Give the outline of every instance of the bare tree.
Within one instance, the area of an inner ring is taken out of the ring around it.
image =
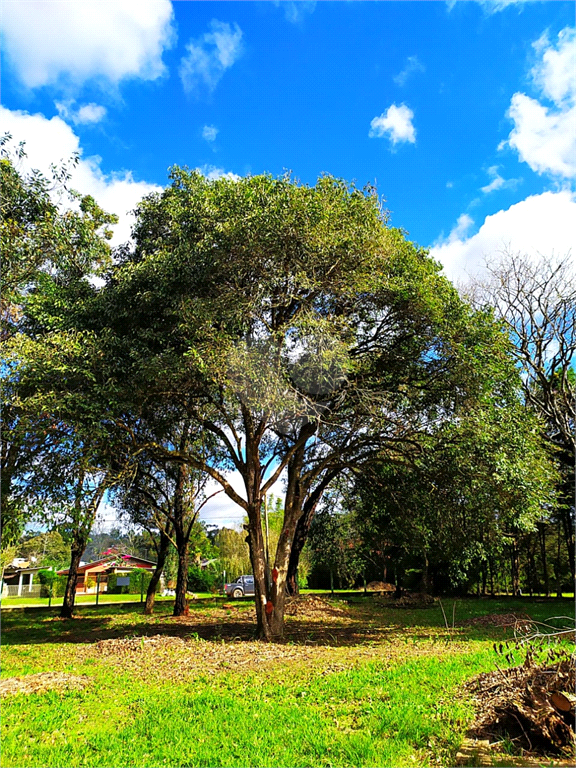
[[[507,326],[518,364],[521,368],[526,401],[545,421],[548,440],[556,449],[562,475],[560,493],[563,503],[559,515],[564,531],[572,575],[574,577],[574,523],[573,500],[575,445],[575,407],[576,377],[574,367],[576,347],[576,277],[570,252],[562,257],[540,255],[537,259],[508,249],[486,262],[487,278],[475,280],[465,291],[476,306],[492,306],[497,317]]]

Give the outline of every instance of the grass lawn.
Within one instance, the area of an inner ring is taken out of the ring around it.
[[[0,601],[3,608],[49,606],[49,597],[32,597],[18,596],[16,597],[5,597]],[[114,594],[100,593],[99,598],[99,604],[106,603],[123,603],[125,602],[140,603],[140,594]],[[80,595],[76,595],[75,604],[95,605],[96,599],[96,594]],[[195,592],[196,599],[211,599],[215,596],[208,592]],[[329,590],[302,590],[302,594],[331,594]],[[62,605],[63,597],[52,598],[51,605],[53,607]],[[165,597],[157,596],[156,601],[172,601],[173,597]],[[335,594],[348,594],[348,590],[335,590]]]
[[[1,766],[23,768],[174,766],[451,766],[473,715],[473,705],[460,686],[471,677],[506,663],[493,651],[493,643],[511,636],[511,629],[493,626],[460,626],[465,619],[485,614],[519,612],[540,620],[573,613],[573,604],[565,600],[458,600],[455,606],[455,628],[447,631],[440,607],[399,610],[361,596],[330,598],[327,610],[288,617],[286,643],[267,645],[254,640],[254,606],[249,600],[231,604],[220,598],[192,603],[190,617],[171,618],[171,602],[160,602],[153,617],[144,617],[138,604],[80,607],[74,620],[59,620],[57,611],[7,612],[3,614],[2,678],[52,672],[80,676],[79,688],[53,689],[39,685],[35,692],[9,695],[3,701]],[[445,600],[444,607],[451,625],[453,601]]]
[[[38,606],[48,607],[49,603],[49,598],[45,597],[21,597],[6,598],[2,599],[1,604],[2,608],[25,607],[34,607]],[[140,603],[140,594],[113,594],[101,593],[99,596],[99,604],[108,603]],[[75,596],[75,605],[95,605],[96,599],[96,594],[83,594]],[[52,599],[51,603],[52,607],[61,606],[63,601],[62,597]],[[209,598],[213,596],[208,593],[196,593],[197,598]],[[156,601],[173,601],[173,598],[157,596]]]

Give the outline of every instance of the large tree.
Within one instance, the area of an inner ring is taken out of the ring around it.
[[[43,453],[50,453],[58,438],[53,428],[54,420],[45,408],[30,407],[35,397],[37,378],[26,374],[27,365],[36,366],[36,351],[29,343],[34,336],[29,309],[39,294],[57,294],[64,284],[79,283],[109,263],[110,253],[108,225],[116,221],[116,217],[104,213],[91,197],[83,197],[67,188],[69,173],[66,165],[54,169],[50,180],[35,170],[27,174],[19,169],[26,157],[23,143],[15,148],[6,134],[0,142],[0,178],[2,193],[0,204],[0,241],[3,259],[0,286],[0,341],[4,363],[2,370],[2,434],[1,463],[2,537],[4,545],[17,538],[25,521],[26,511],[25,476],[31,472]],[[74,341],[60,337],[56,344],[65,345]]]
[[[102,433],[98,411],[89,409],[87,398],[76,399],[76,385],[93,379],[93,336],[84,337],[73,328],[68,316],[96,291],[90,280],[110,262],[109,227],[116,219],[102,211],[91,197],[84,197],[67,189],[68,169],[56,169],[50,181],[38,172],[22,173],[17,166],[25,156],[23,146],[11,153],[4,140],[0,165],[2,188],[2,219],[0,231],[4,261],[2,273],[1,338],[3,358],[2,487],[3,544],[14,538],[31,515],[43,517],[43,511],[58,509],[65,516],[71,543],[71,574],[62,612],[72,615],[76,571],[95,513],[110,480],[111,460]]]
[[[418,436],[487,389],[498,388],[509,374],[507,342],[485,313],[472,314],[427,254],[409,242],[401,231],[389,227],[375,191],[358,189],[334,178],[323,177],[312,187],[267,176],[209,181],[198,174],[175,168],[169,188],[148,198],[139,206],[132,250],[126,252],[82,323],[103,338],[102,360],[116,406],[124,399],[116,420],[134,437],[134,448],[209,474],[246,513],[260,636],[270,638],[282,636],[286,587],[290,565],[295,569],[315,508],[332,481],[347,468],[383,455],[394,457],[419,449]],[[140,445],[134,424],[152,412],[187,419],[216,441],[217,450],[208,454],[194,445],[184,450],[152,440]],[[264,497],[283,472],[287,478],[283,524],[268,580],[261,509]],[[234,490],[226,471],[236,470],[243,479],[243,494]]]

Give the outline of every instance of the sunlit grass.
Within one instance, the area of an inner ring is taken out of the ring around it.
[[[331,645],[309,638],[274,647],[248,640],[221,639],[217,633],[221,621],[241,621],[254,610],[250,601],[240,602],[231,612],[223,598],[194,602],[189,624],[170,619],[171,603],[159,604],[153,617],[143,616],[139,605],[82,607],[73,621],[61,621],[48,611],[6,613],[3,618],[3,677],[49,671],[87,675],[92,684],[82,691],[55,692],[11,696],[3,701],[1,765],[5,768],[181,766],[450,766],[473,714],[472,704],[459,688],[466,679],[503,663],[491,646],[507,634],[501,627],[458,627],[464,619],[489,613],[526,612],[538,620],[574,612],[570,602],[458,600],[455,605],[455,628],[446,628],[440,607],[398,611],[357,596],[352,604],[334,599],[334,604],[345,606],[352,620],[382,630],[374,641],[370,633],[355,643]],[[101,638],[133,638],[130,653],[122,643],[103,654],[94,643]],[[173,646],[145,646],[144,640],[161,632],[184,638]],[[213,627],[215,634],[210,640],[198,637],[199,628]],[[445,601],[444,607],[451,624],[453,601]],[[299,626],[294,619],[287,629]]]

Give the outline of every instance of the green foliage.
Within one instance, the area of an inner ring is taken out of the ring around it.
[[[32,557],[36,558],[35,565],[45,567],[50,566],[54,566],[58,569],[66,568],[69,564],[70,556],[70,546],[64,539],[58,530],[54,530],[35,535],[28,535],[23,538],[20,543],[18,549],[19,556],[28,560]]]
[[[218,566],[211,565],[205,568],[195,564],[189,567],[188,574],[188,590],[195,592],[206,592],[215,593],[222,587],[222,572]]]
[[[362,555],[360,538],[354,526],[353,516],[340,509],[334,509],[336,498],[328,496],[324,506],[316,515],[312,523],[309,542],[312,555],[312,563],[314,567],[325,568],[337,577],[339,584],[343,587],[353,587],[365,568],[365,561]]]
[[[79,470],[76,454],[80,443],[86,448],[87,433],[80,434],[79,425],[86,417],[73,393],[79,378],[90,374],[93,352],[90,348],[90,334],[82,335],[70,330],[69,316],[96,292],[88,279],[110,264],[109,225],[117,220],[100,209],[91,197],[84,197],[66,188],[69,175],[66,168],[55,170],[51,181],[36,172],[24,176],[16,166],[25,153],[21,144],[15,158],[7,148],[8,137],[3,137],[0,167],[2,190],[0,237],[3,256],[1,320],[3,421],[2,426],[2,516],[4,544],[16,540],[27,520],[45,509],[57,498],[65,508],[64,498],[72,485],[70,475],[74,465],[78,472],[87,472],[86,454]],[[58,191],[77,205],[68,209],[56,201]],[[101,419],[92,412],[90,436],[94,439]]]
[[[108,581],[107,592],[111,594],[140,594],[142,589],[145,594],[152,575],[147,569],[134,568],[128,573],[112,573],[108,575]],[[129,576],[129,585],[117,585],[118,577],[124,577]],[[158,584],[156,592],[160,592],[160,584]]]
[[[231,528],[220,528],[214,536],[214,546],[218,552],[219,564],[222,570],[226,572],[226,579],[229,581],[243,574],[250,574],[252,568],[250,560],[249,548],[246,542],[246,534]]]
[[[48,597],[51,593],[53,598],[63,597],[65,591],[67,580],[67,575],[59,575],[52,570],[45,569],[38,572],[38,578],[42,586],[41,593],[41,597]]]
[[[541,438],[539,423],[516,399],[499,397],[492,402],[487,398],[457,421],[443,425],[422,442],[422,451],[412,464],[384,464],[358,479],[348,503],[357,511],[358,524],[363,538],[375,549],[388,550],[387,554],[398,562],[410,557],[425,558],[436,572],[444,571],[453,587],[464,590],[477,579],[481,569],[491,567],[508,542],[524,532],[532,531],[554,503],[555,469]]]

